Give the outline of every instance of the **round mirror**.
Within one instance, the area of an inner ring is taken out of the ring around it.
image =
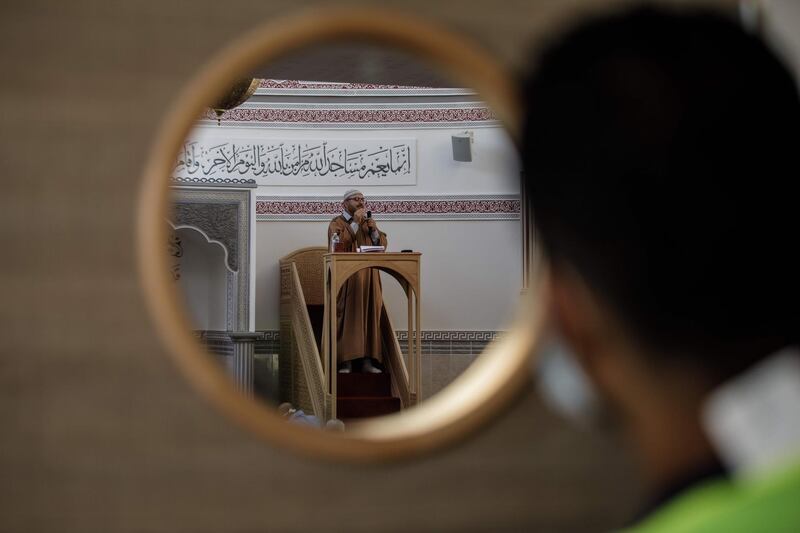
[[[212,401],[258,434],[292,448],[332,457],[363,460],[401,456],[440,446],[477,427],[513,396],[527,380],[526,359],[539,330],[539,314],[526,302],[530,249],[514,136],[516,109],[511,81],[482,52],[442,30],[391,12],[333,11],[284,20],[258,29],[218,56],[187,88],[164,124],[148,166],[141,204],[139,254],[147,297],[161,333],[184,370]]]

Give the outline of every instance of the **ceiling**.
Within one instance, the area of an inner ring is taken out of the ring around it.
[[[457,87],[461,85],[451,81],[442,73],[421,60],[399,49],[362,42],[341,42],[315,46],[290,54],[257,69],[252,73],[254,77],[283,80],[291,80],[374,84],[431,87]]]

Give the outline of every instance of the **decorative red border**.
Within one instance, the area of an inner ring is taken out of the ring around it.
[[[519,214],[521,210],[521,200],[406,200],[392,201],[370,200],[367,207],[376,214],[401,214],[405,215],[420,214],[430,215],[445,214]],[[258,200],[256,204],[256,215],[335,215],[341,212],[341,201],[268,201]]]
[[[431,89],[430,87],[395,85],[387,85],[360,83],[311,82],[304,82],[293,80],[283,80],[261,79],[258,88],[262,89],[329,89],[352,90],[415,89]]]
[[[387,109],[383,110],[365,109],[253,109],[238,108],[224,112],[220,119],[241,122],[309,123],[422,123],[495,121],[496,117],[489,108],[479,107],[478,108],[430,109]],[[217,115],[209,108],[202,117],[209,120],[217,120]]]

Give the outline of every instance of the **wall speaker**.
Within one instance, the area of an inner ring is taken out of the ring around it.
[[[472,160],[471,148],[472,136],[467,133],[454,135],[452,137],[452,142],[453,158],[455,161],[466,162],[471,162]]]

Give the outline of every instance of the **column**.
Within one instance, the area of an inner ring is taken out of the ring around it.
[[[251,396],[253,392],[254,374],[254,363],[255,341],[263,338],[263,333],[244,331],[239,332],[227,332],[234,344],[233,365],[233,379],[238,390],[247,396]]]

